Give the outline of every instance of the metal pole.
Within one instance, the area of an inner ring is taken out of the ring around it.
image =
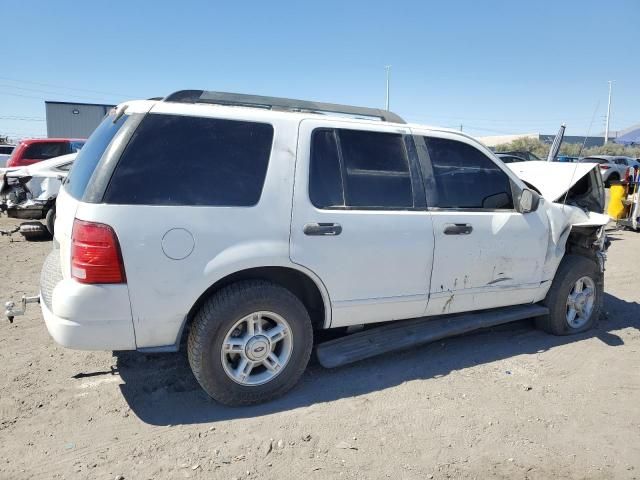
[[[386,67],[385,65],[386,75],[386,95],[385,108],[388,112],[389,110],[389,102],[390,82],[390,70],[391,66],[387,65]]]
[[[609,136],[610,116],[611,104],[612,82],[613,81],[608,81],[609,88],[608,101],[606,120],[605,136],[604,141],[605,145],[608,142]]]

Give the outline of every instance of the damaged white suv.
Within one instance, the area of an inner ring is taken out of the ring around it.
[[[58,197],[54,249],[43,267],[40,296],[42,312],[50,334],[59,344],[76,349],[137,350],[145,352],[177,351],[185,339],[193,374],[207,393],[219,402],[236,405],[262,402],[286,392],[298,381],[308,362],[317,330],[351,326],[344,336],[316,345],[320,364],[331,367],[474,329],[536,316],[539,327],[558,335],[587,330],[598,317],[602,303],[606,216],[602,215],[604,192],[597,166],[525,162],[517,175],[481,144],[460,132],[403,123],[401,118],[388,111],[277,98],[183,90],[160,101],[132,101],[113,109],[83,147]]]

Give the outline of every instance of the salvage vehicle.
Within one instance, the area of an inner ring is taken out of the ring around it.
[[[178,351],[184,343],[194,376],[209,396],[226,405],[262,403],[285,393],[297,383],[309,360],[318,330],[341,328],[348,334],[315,345],[318,360],[329,368],[477,329],[533,317],[542,330],[559,336],[586,331],[596,322],[602,307],[607,217],[589,210],[605,193],[589,171],[557,173],[556,183],[566,194],[565,205],[535,192],[481,143],[458,131],[406,124],[397,114],[383,110],[289,99],[193,90],[175,92],[160,101],[132,101],[120,105],[106,116],[80,153],[58,196],[54,247],[43,266],[39,297],[23,297],[22,307],[9,303],[6,311],[11,320],[31,302],[39,302],[48,331],[57,343],[74,349],[135,350],[148,353]],[[572,191],[583,177],[588,185],[577,194]]]
[[[26,166],[30,165],[64,155],[78,152],[85,143],[86,139],[50,138],[43,139],[27,139],[20,141],[13,151],[5,166],[12,168]]]
[[[26,167],[10,169],[5,169],[0,174],[0,211],[10,217],[15,218],[33,220],[45,220],[44,226],[39,222],[28,223],[18,230],[27,238],[41,236],[45,231],[53,236],[56,211],[56,198],[63,181],[66,177],[74,161],[77,154],[73,153],[37,163]]]

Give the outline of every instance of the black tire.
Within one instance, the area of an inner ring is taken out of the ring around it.
[[[190,329],[188,340],[188,359],[194,375],[207,394],[220,403],[232,406],[248,405],[266,402],[284,394],[298,382],[308,363],[313,345],[313,332],[310,317],[305,307],[295,295],[283,287],[264,281],[255,280],[238,282],[223,288],[207,300],[196,314]],[[265,384],[253,386],[242,385],[232,380],[225,372],[221,358],[222,344],[227,333],[237,321],[256,311],[271,311],[283,317],[290,325],[293,344],[289,360],[280,373]]]
[[[48,211],[45,218],[45,224],[48,231],[53,238],[54,235],[54,225],[56,216],[56,212],[55,205],[48,210]]]
[[[45,226],[39,221],[29,221],[21,223],[19,232],[21,233],[25,240],[30,241],[35,241],[48,240],[49,238],[48,233]]]
[[[575,255],[566,255],[561,262],[543,304],[547,306],[550,311],[549,315],[537,318],[536,323],[537,327],[549,333],[556,335],[569,335],[579,333],[590,329],[595,323],[599,317],[601,309],[603,296],[603,277],[597,264],[593,261],[583,256]],[[578,328],[571,326],[567,320],[567,299],[572,290],[575,283],[581,278],[586,276],[593,280],[595,287],[595,296],[593,308],[590,316],[585,324]]]

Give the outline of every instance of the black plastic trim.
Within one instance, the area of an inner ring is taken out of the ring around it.
[[[133,134],[146,114],[142,113],[130,114],[124,124],[116,134],[103,153],[89,181],[81,201],[88,203],[102,203],[111,178],[122,153],[128,144]]]
[[[390,111],[372,108],[322,102],[256,95],[200,90],[182,90],[173,93],[164,98],[164,102],[191,103],[204,103],[235,106],[241,106],[293,112],[309,112],[314,113],[319,112],[334,113],[377,118],[383,121],[403,124],[407,123],[401,117]]]

